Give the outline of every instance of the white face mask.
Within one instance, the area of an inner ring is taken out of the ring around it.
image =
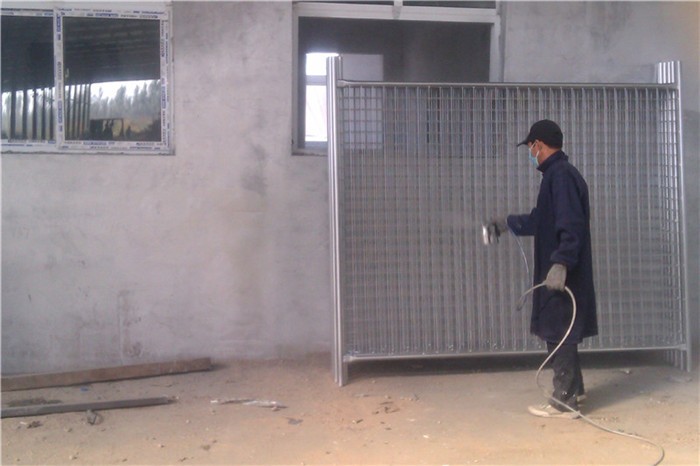
[[[536,152],[538,153],[533,156],[531,150],[532,146],[528,148],[529,155],[528,153],[528,156],[529,160],[536,169],[539,166],[538,157],[540,153],[540,149]]]

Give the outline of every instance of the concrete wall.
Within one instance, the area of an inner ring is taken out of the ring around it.
[[[2,155],[2,373],[72,369],[186,357],[278,357],[330,349],[332,331],[326,158],[291,156],[292,50],[292,8],[289,2],[174,2],[174,19],[176,156]],[[698,3],[558,3],[532,4],[502,3],[504,76],[509,81],[651,81],[654,61],[678,58],[684,60],[687,192],[689,236],[696,239],[698,228],[698,10]],[[691,241],[690,265],[694,312],[697,316],[698,242]]]
[[[68,369],[196,356],[229,357],[272,357],[329,349],[331,336],[329,239],[326,158],[290,156],[292,100],[292,7],[286,3],[175,2],[174,7],[175,104],[176,156],[3,155],[2,369],[5,373]]]

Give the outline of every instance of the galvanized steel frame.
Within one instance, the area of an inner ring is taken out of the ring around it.
[[[360,360],[530,353],[544,350],[541,343],[529,334],[529,311],[516,312],[514,303],[531,282],[515,241],[509,238],[492,248],[481,245],[480,224],[493,215],[528,211],[534,204],[539,175],[514,148],[532,122],[545,117],[560,121],[572,159],[589,182],[592,208],[592,231],[601,334],[583,343],[582,350],[666,350],[671,361],[679,367],[690,368],[683,192],[679,63],[659,64],[659,84],[527,84],[362,83],[342,81],[341,58],[329,59],[328,87],[329,133],[329,170],[334,331],[334,376],[339,385],[348,381],[348,364]],[[524,239],[525,252],[531,256],[531,240]]]

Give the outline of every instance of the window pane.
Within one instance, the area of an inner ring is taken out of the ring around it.
[[[326,62],[327,58],[339,55],[336,53],[307,53],[306,56],[306,76],[326,76]]]
[[[51,13],[38,13],[33,16],[2,15],[2,34],[1,59],[2,89],[2,140],[45,141],[54,139],[53,123],[54,97],[53,46],[53,30]]]
[[[83,135],[83,139],[98,140],[154,141],[160,141],[160,80],[137,80],[94,84],[89,86],[90,94],[89,125],[87,134]]]
[[[161,141],[161,95],[160,22],[156,20],[73,17],[65,16],[63,20],[64,96],[65,140]]]
[[[305,137],[305,141],[310,142],[327,141],[327,111],[326,86],[314,85],[310,85],[306,87],[306,113],[305,126],[306,132]]]

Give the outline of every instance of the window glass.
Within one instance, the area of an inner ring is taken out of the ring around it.
[[[160,35],[160,24],[156,20],[68,17],[63,18],[64,117],[65,140],[74,140],[161,141]]]
[[[82,139],[101,140],[150,141],[159,141],[161,128],[160,115],[160,80],[156,79],[149,80],[117,81],[94,84],[90,86],[90,116],[89,125],[86,133],[82,135]]]
[[[2,41],[1,46],[2,104],[2,139],[6,141],[45,141],[54,140],[54,99],[53,38],[52,12],[34,12],[27,15],[4,14],[1,19]]]
[[[327,122],[326,61],[328,57],[337,56],[337,53],[310,53],[306,55],[306,76],[305,129],[305,142],[310,143],[327,142]]]
[[[326,68],[326,64],[327,58],[339,55],[336,53],[307,53],[306,56],[306,76],[321,76],[325,77],[327,73]]]

